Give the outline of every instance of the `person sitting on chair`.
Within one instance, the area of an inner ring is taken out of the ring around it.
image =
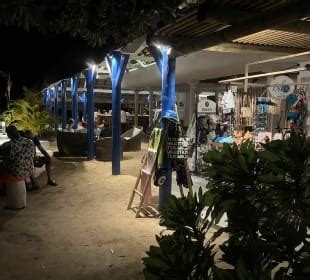
[[[75,132],[75,130],[73,128],[74,123],[74,119],[73,118],[69,118],[71,119],[68,119],[67,123],[67,127],[66,131],[69,132]]]
[[[35,155],[35,147],[32,141],[28,139],[21,137],[17,129],[14,125],[9,125],[6,129],[7,136],[11,140],[4,143],[1,147],[1,153],[4,157],[4,165],[2,170],[0,170],[0,183],[6,183],[10,176],[21,179],[25,179],[31,175],[33,171],[33,159]]]
[[[111,137],[112,137],[112,133],[111,129],[106,126],[106,123],[103,119],[102,122],[100,126],[102,127],[100,127],[101,129],[100,134],[100,138]]]
[[[26,130],[25,133],[25,137],[33,141],[34,144],[39,150],[43,155],[44,156],[35,156],[34,161],[34,167],[42,167],[45,163],[45,167],[47,176],[47,184],[51,186],[57,186],[57,183],[53,180],[51,178],[51,159],[49,155],[45,149],[42,146],[38,138],[34,136],[31,130]],[[35,176],[31,175],[31,180],[33,185],[32,189],[37,189],[38,187],[35,183],[34,177]]]

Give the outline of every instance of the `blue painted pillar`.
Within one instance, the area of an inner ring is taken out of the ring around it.
[[[46,108],[47,110],[47,93],[48,89],[44,89],[42,93],[43,97],[43,104]]]
[[[128,62],[129,56],[128,54],[122,54],[118,51],[115,51],[106,57],[106,61],[109,66],[111,76],[112,84],[112,140],[113,144],[112,149],[112,175],[120,175],[121,146],[121,124],[120,120],[121,108],[121,82]]]
[[[59,91],[58,86],[57,84],[54,88],[54,113],[57,118],[58,116],[58,89]]]
[[[176,63],[176,59],[169,56],[169,47],[161,46],[159,50],[156,46],[149,46],[150,51],[156,62],[158,68],[161,73],[162,79],[162,112],[161,110],[162,118],[162,128],[165,128],[166,124],[165,119],[167,116],[168,111],[174,111],[175,97],[175,79]],[[172,175],[172,163],[170,159],[165,159],[163,166],[167,171],[167,180],[165,185],[159,188],[159,207],[161,208],[165,202],[167,198],[171,195]]]
[[[49,115],[51,115],[51,90],[49,87],[46,92],[46,107]]]
[[[79,95],[79,99],[81,103],[82,102],[83,111],[83,115],[82,117],[84,121],[86,121],[87,107],[87,99],[85,91],[83,92]]]
[[[79,78],[80,74],[75,74],[71,79],[71,86],[72,104],[72,118],[74,119],[74,123],[73,128],[76,129],[78,125],[79,120],[78,109],[78,98],[77,89],[78,91]]]
[[[61,83],[61,99],[62,105],[61,109],[62,125],[62,129],[66,129],[67,125],[67,108],[66,91],[67,82],[66,80],[62,80]]]
[[[87,94],[86,92],[87,104],[87,123],[88,149],[88,159],[90,160],[94,159],[94,143],[95,139],[94,128],[94,85],[96,77],[96,71],[95,67],[93,67],[86,70],[85,69],[86,84]]]

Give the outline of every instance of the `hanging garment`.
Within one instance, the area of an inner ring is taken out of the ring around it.
[[[262,113],[267,113],[268,111],[269,105],[272,105],[271,98],[267,97],[257,97],[256,103],[257,107],[257,112]]]
[[[235,107],[234,95],[232,91],[230,90],[227,91],[225,91],[222,99],[221,104],[223,109],[223,113],[226,114],[231,114]]]
[[[299,115],[300,112],[296,109],[296,106],[299,100],[297,95],[289,95],[286,100],[288,109],[286,115],[288,120],[296,121],[298,119]]]
[[[281,104],[281,99],[271,99],[271,101],[272,105],[268,107],[268,112],[266,113],[274,115],[280,114]]]
[[[251,118],[252,116],[252,112],[250,107],[241,107],[241,114],[243,118]]]

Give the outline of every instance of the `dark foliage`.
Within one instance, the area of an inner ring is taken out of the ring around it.
[[[176,0],[166,1],[162,0],[154,1],[145,0],[141,1],[133,0],[116,1],[112,0],[27,0],[0,0],[0,34],[1,40],[0,69],[6,76],[10,75],[12,82],[12,98],[21,97],[23,85],[32,90],[41,89],[48,85],[61,79],[67,78],[87,68],[87,62],[100,63],[104,58],[107,52],[118,48],[144,34],[153,32],[159,24],[163,25],[176,17],[176,8],[181,1]],[[0,100],[3,96],[7,78],[0,77]]]
[[[199,270],[197,278],[185,273],[186,277],[179,279],[249,279],[258,280],[281,279],[310,279],[310,252],[309,248],[310,204],[310,140],[303,135],[292,134],[289,139],[282,141],[273,141],[264,146],[264,151],[260,152],[255,151],[254,145],[249,142],[242,144],[241,147],[225,145],[222,152],[214,151],[209,152],[204,156],[207,164],[206,175],[211,178],[207,186],[207,191],[203,194],[199,192],[199,199],[194,199],[190,196],[186,199],[172,197],[163,211],[164,225],[175,233],[169,237],[175,241],[176,233],[181,232],[187,241],[200,240],[184,233],[189,227],[193,232],[198,231],[201,241],[213,223],[217,223],[227,213],[227,226],[219,229],[215,232],[212,239],[205,243],[208,247],[208,266],[204,269]],[[221,261],[230,265],[231,269],[224,269],[213,265],[212,261],[216,252],[222,252]],[[153,257],[152,250],[149,251],[145,271],[145,275],[150,272]],[[205,217],[210,215],[210,221],[204,220],[202,229],[198,227],[196,222],[203,211]],[[211,243],[216,241],[224,232],[227,239],[216,248]],[[181,266],[193,268],[193,263],[200,263],[199,257],[195,260],[186,261]],[[184,247],[183,255],[195,253],[194,246]],[[170,264],[162,260],[167,267],[165,271],[169,270]],[[162,272],[161,267],[157,267],[157,274]],[[158,250],[162,250],[160,241]]]

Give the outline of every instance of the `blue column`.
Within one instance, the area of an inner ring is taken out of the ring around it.
[[[175,98],[175,81],[176,59],[169,56],[169,48],[164,46],[160,46],[160,50],[153,46],[149,46],[150,51],[155,60],[162,77],[162,124],[161,122],[162,128],[165,128],[165,118],[167,115],[168,111],[174,110]],[[159,207],[161,208],[166,200],[171,194],[172,176],[172,163],[170,159],[165,159],[163,166],[167,171],[167,179],[166,184],[159,189]]]
[[[121,146],[121,136],[120,138],[121,132],[120,118],[121,110],[121,82],[128,62],[129,56],[128,54],[122,54],[118,51],[114,51],[109,55],[107,55],[106,60],[108,65],[109,65],[112,83],[112,140],[113,144],[112,151],[112,175],[120,175]]]
[[[94,142],[95,138],[94,131],[94,88],[95,79],[96,79],[95,67],[91,67],[93,68],[90,68],[85,71],[86,82],[87,94],[86,92],[87,102],[87,116],[88,120],[87,121],[88,151],[88,159],[90,160],[94,159]]]
[[[47,110],[47,93],[48,89],[44,89],[42,93],[43,97],[43,104],[46,108]]]
[[[79,120],[78,109],[78,97],[77,93],[79,81],[79,78],[80,74],[75,74],[71,79],[71,85],[72,103],[72,118],[74,119],[74,123],[73,128],[76,129],[78,125]]]
[[[83,111],[83,120],[86,121],[87,107],[87,99],[85,91],[83,92],[80,94],[79,95],[79,99],[81,103],[82,101]]]
[[[58,89],[59,91],[58,86],[57,84],[54,88],[54,113],[57,118],[58,116]]]
[[[62,80],[61,83],[61,97],[62,107],[61,111],[62,121],[62,129],[66,129],[67,125],[67,108],[66,91],[67,82],[66,80]]]
[[[51,88],[47,89],[46,94],[46,107],[49,115],[51,115],[51,89],[49,89]]]

